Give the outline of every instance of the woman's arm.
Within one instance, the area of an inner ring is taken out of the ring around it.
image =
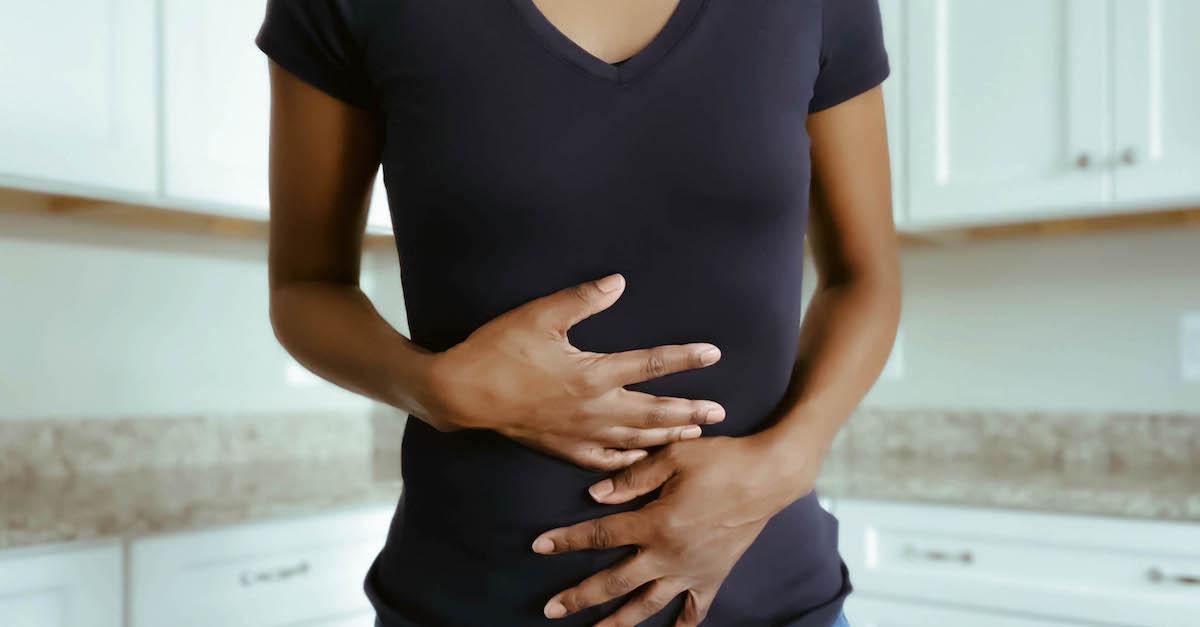
[[[448,350],[434,353],[407,339],[385,321],[359,287],[361,251],[370,191],[380,159],[379,121],[367,110],[345,103],[294,76],[271,61],[270,233],[269,259],[271,323],[280,342],[302,365],[337,385],[401,409],[443,431],[465,428],[490,429],[583,466],[605,470],[622,468],[646,455],[644,448],[699,437],[702,425],[724,420],[724,410],[717,402],[657,396],[628,390],[623,386],[685,370],[709,366],[721,358],[718,348],[705,342],[661,346],[609,354],[581,351],[570,344],[566,333],[574,324],[611,306],[621,295],[625,280],[618,274],[564,288],[503,313]]]
[[[797,485],[809,490],[818,465],[837,432],[880,375],[895,339],[900,315],[900,273],[898,243],[892,215],[890,168],[881,90],[877,88],[860,97],[809,116],[808,127],[812,143],[813,176],[809,239],[819,280],[802,324],[798,357],[777,423],[755,436],[774,451],[781,475],[796,477]]]
[[[372,185],[379,163],[378,121],[367,110],[345,104],[293,76],[271,60],[270,198],[269,273],[271,323],[281,344],[305,367],[339,386],[415,414],[429,416],[426,405],[432,354],[400,334],[380,315],[359,287],[362,240]]]
[[[777,408],[774,422],[767,429],[743,438],[715,437],[673,444],[590,488],[595,500],[605,503],[622,503],[661,487],[660,497],[639,510],[625,512],[545,532],[534,541],[533,550],[548,554],[625,545],[640,545],[639,553],[552,597],[544,610],[549,618],[561,617],[649,585],[597,627],[634,625],[659,611],[682,592],[687,598],[676,626],[699,625],[727,574],[774,514],[812,490],[817,472],[834,435],[880,373],[897,331],[900,298],[897,242],[892,218],[889,163],[881,88],[875,87],[844,102],[811,115],[807,124],[812,143],[813,179],[810,240],[820,278],[803,323],[798,356],[785,400]]]

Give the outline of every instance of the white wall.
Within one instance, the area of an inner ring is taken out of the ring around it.
[[[309,375],[300,384],[289,382],[289,357],[276,341],[268,323],[265,240],[174,233],[92,224],[61,217],[6,212],[0,207],[0,419],[165,416],[223,413],[370,409],[370,402]],[[369,257],[364,264],[364,288],[373,293],[378,263]],[[0,203],[30,203],[29,196],[0,191]],[[403,321],[395,300],[389,317]],[[399,281],[398,269],[387,279]]]
[[[371,409],[371,403],[320,381],[300,386],[289,382],[288,357],[272,336],[267,319],[265,242],[94,225],[57,217],[6,213],[0,207],[0,418],[157,416],[323,409]],[[973,243],[933,248],[908,248],[903,251],[902,379],[882,378],[864,401],[864,406],[1103,411],[1200,411],[1200,383],[1183,381],[1179,367],[1179,317],[1185,311],[1200,312],[1200,229],[1141,231]],[[393,325],[406,332],[396,253],[388,248],[369,253],[364,262],[364,288]],[[0,192],[0,204],[25,197]]]
[[[1183,380],[1180,369],[1180,316],[1184,311],[1200,312],[1200,228],[1133,231],[969,243],[937,248],[911,247],[903,251],[904,299],[901,328],[902,379],[880,379],[863,406],[1122,411],[1171,411],[1200,412],[1200,383]]]

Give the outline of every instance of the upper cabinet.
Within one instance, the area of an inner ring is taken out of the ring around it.
[[[1193,35],[1200,13],[1197,0],[879,0],[892,74],[883,84],[892,171],[894,219],[900,230],[913,230],[1200,205],[1200,38]],[[268,149],[270,97],[267,59],[253,43],[265,13],[265,0],[0,0],[0,58],[14,61],[0,64],[0,185],[172,207],[263,220],[268,218]],[[368,231],[391,233],[391,218],[380,172],[370,205]]]
[[[1091,211],[1107,200],[1111,174],[1103,165],[1108,153],[1107,14],[1104,5],[1093,0],[911,0],[908,4],[908,135],[909,217],[910,223],[1006,221],[1037,215]]]
[[[124,195],[153,193],[157,188],[156,0],[0,0],[0,110],[0,178],[5,184],[54,191],[64,186],[80,187],[102,193]]]
[[[1114,43],[1115,169],[1115,200],[1131,208],[1156,204],[1200,201],[1200,38],[1195,33],[1200,20],[1200,3],[1193,0],[1118,0],[1114,4],[1115,39]]]
[[[163,85],[165,117],[164,192],[175,199],[209,204],[227,212],[266,216],[268,204],[267,170],[270,96],[266,59],[252,42],[264,14],[265,0],[163,0]]]
[[[906,5],[904,97],[905,144],[891,153],[904,161],[907,196],[905,228],[1003,222],[1200,204],[1200,71],[1200,39],[1194,36],[1194,25],[1200,22],[1200,3],[1188,0],[1017,0],[1001,3],[984,0],[900,0]]]
[[[265,0],[163,0],[163,87],[165,116],[164,193],[172,199],[218,212],[260,218],[268,217],[268,162],[270,95],[267,57],[252,43],[265,14]],[[373,194],[369,219],[371,231],[388,232],[391,225],[380,177]]]

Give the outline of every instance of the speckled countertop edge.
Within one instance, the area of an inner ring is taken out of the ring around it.
[[[148,535],[199,530],[280,518],[310,515],[356,506],[395,506],[402,490],[397,460],[363,457],[352,459],[319,461],[291,460],[184,469],[153,469],[74,478],[59,477],[0,483],[0,549],[85,540],[140,537]]]
[[[88,436],[86,449],[64,445],[68,438],[80,439],[76,425],[57,425],[54,439],[35,429],[27,441],[44,444],[45,453],[9,438],[9,452],[33,451],[24,457],[9,456],[10,474],[0,480],[0,549],[83,540],[123,538],[203,529],[368,505],[394,506],[401,492],[399,450],[373,450],[359,420],[343,418],[314,420],[316,427],[304,427],[307,457],[252,461],[277,450],[275,431],[297,441],[298,422],[273,418],[244,423],[196,421],[131,429],[126,425],[108,425]],[[881,500],[1155,520],[1200,522],[1200,417],[1124,415],[1101,417],[1029,414],[970,414],[924,410],[905,412],[860,411],[846,426],[825,463],[816,488],[821,497]],[[115,460],[144,449],[145,436],[130,437],[148,428],[156,434],[190,431],[177,440],[195,451],[196,440],[209,443],[203,458],[193,451],[193,466],[156,466],[176,458],[155,434],[155,459],[139,459],[140,467],[124,468]],[[398,422],[386,416],[387,444],[398,444]],[[54,471],[44,476],[30,470],[49,467]],[[42,464],[49,454],[55,463]]]

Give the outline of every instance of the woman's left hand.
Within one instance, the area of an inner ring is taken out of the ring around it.
[[[588,489],[599,503],[622,503],[661,487],[660,497],[638,510],[624,512],[545,532],[534,541],[533,550],[544,555],[636,544],[639,552],[555,595],[544,607],[547,618],[560,618],[618,597],[649,584],[597,627],[634,626],[662,609],[682,592],[687,596],[675,627],[698,625],[704,619],[721,584],[773,515],[811,490],[820,461],[813,452],[791,449],[784,455],[770,453],[772,445],[760,434],[746,437],[709,437],[670,444]]]

